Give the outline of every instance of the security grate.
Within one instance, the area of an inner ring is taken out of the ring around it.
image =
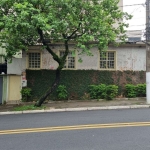
[[[33,69],[37,69],[40,68],[41,64],[41,54],[39,53],[29,53],[28,56],[29,54],[28,60],[29,66],[28,64],[29,68]]]
[[[66,62],[64,66],[64,68],[69,68],[67,69],[75,68],[75,57],[73,57],[71,52],[69,52],[68,56],[66,58]],[[64,51],[60,51],[60,57],[64,56],[65,52]]]
[[[100,68],[103,69],[115,69],[115,52],[104,52],[100,54]]]

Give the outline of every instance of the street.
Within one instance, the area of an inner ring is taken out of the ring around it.
[[[0,116],[0,150],[150,150],[150,109],[125,109],[123,110],[108,110],[92,111],[70,112],[48,113],[33,114],[11,115],[6,115]]]

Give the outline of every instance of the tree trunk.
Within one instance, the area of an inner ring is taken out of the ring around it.
[[[41,97],[35,104],[36,107],[40,107],[49,95],[55,90],[59,83],[60,79],[60,75],[61,69],[57,69],[56,71],[56,75],[55,80],[50,89],[48,89],[46,93],[43,95]]]

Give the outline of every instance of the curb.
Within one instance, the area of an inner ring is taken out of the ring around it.
[[[58,112],[64,112],[83,111],[99,110],[109,110],[124,109],[133,109],[146,108],[150,108],[150,105],[129,105],[127,106],[110,106],[94,107],[87,107],[73,108],[69,108],[55,109],[51,109],[47,110],[49,109],[43,110],[45,109],[41,110],[34,110],[18,111],[14,111],[0,112],[0,115],[4,115],[17,114],[28,114],[39,113],[43,113]]]

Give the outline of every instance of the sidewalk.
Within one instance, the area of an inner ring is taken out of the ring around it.
[[[116,99],[111,101],[103,100],[87,100],[83,101],[78,100],[74,101],[75,100],[69,101],[50,101],[47,103],[43,104],[45,107],[45,109],[41,110],[34,110],[18,111],[14,111],[14,108],[19,106],[33,104],[35,103],[21,103],[17,105],[16,104],[14,105],[0,105],[0,115],[9,114],[16,114],[33,113],[50,112],[54,112],[71,111],[76,111],[91,110],[95,110],[112,109],[122,109],[139,108],[150,108],[150,105],[146,104],[146,98],[130,98],[132,99],[124,98]]]

